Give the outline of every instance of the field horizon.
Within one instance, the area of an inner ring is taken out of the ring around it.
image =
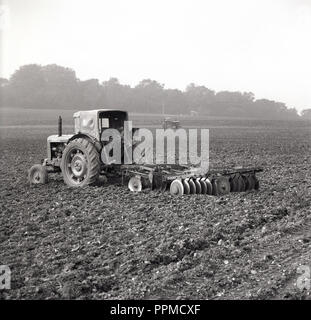
[[[129,120],[133,120],[134,124],[138,126],[162,126],[163,119],[168,118],[180,121],[181,125],[185,127],[197,127],[208,126],[212,127],[225,126],[241,126],[252,127],[272,124],[283,126],[285,122],[294,123],[301,123],[303,126],[311,124],[311,120],[300,118],[302,119],[264,119],[245,117],[246,118],[236,117],[213,116],[201,115],[194,116],[188,115],[165,114],[135,113],[129,112]],[[0,107],[0,128],[4,129],[6,128],[20,126],[57,126],[58,116],[62,117],[64,126],[68,127],[73,126],[73,113],[82,109],[59,109],[20,108],[12,108]],[[92,110],[92,108],[86,108],[82,110]]]

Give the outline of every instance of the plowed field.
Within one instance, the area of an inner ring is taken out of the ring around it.
[[[306,122],[282,122],[216,121],[200,125],[210,128],[210,159],[212,167],[231,167],[237,165],[263,166],[264,170],[259,176],[261,190],[241,193],[233,193],[223,197],[200,195],[173,197],[168,193],[144,191],[138,194],[130,193],[127,188],[117,183],[107,184],[81,189],[72,189],[66,186],[59,175],[51,174],[47,185],[34,186],[27,183],[27,170],[46,156],[46,137],[56,131],[52,128],[13,127],[0,129],[1,145],[0,168],[0,265],[9,265],[12,272],[11,290],[0,290],[0,298],[5,299],[152,299],[166,298],[189,299],[241,299],[308,298],[310,291],[297,289],[296,282],[298,277],[297,268],[300,264],[311,266],[311,124]]]

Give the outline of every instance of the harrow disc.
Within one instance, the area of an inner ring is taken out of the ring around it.
[[[251,174],[249,174],[247,178],[248,179],[249,189],[249,190],[253,190],[255,187],[255,180],[253,175]]]
[[[197,177],[197,179],[193,179],[193,180],[195,184],[196,190],[196,194],[201,194],[202,192],[201,185],[198,179]]]
[[[254,189],[255,185],[255,182],[251,174],[246,174],[242,175],[242,176],[245,183],[245,190],[243,191],[249,191],[253,189]]]
[[[211,181],[207,178],[206,177],[205,182],[207,186],[207,193],[208,195],[212,195],[213,191],[213,189]]]
[[[238,192],[242,192],[246,191],[246,186],[244,178],[241,175],[237,177],[238,183]]]
[[[170,191],[171,195],[177,196],[179,195],[183,195],[184,193],[184,189],[183,184],[179,179],[178,181],[177,179],[173,181],[170,186]]]
[[[219,177],[213,180],[213,194],[218,195],[225,195],[229,193],[230,191],[230,185],[229,180],[225,177]]]
[[[239,190],[239,177],[235,175],[230,179],[230,191],[233,192],[238,192]]]
[[[188,183],[190,187],[190,194],[196,194],[196,186],[193,180],[191,179],[187,179]]]
[[[152,185],[152,189],[156,189],[158,190],[160,189],[161,191],[163,182],[162,176],[158,175],[154,175],[153,178]]]
[[[244,179],[245,187],[244,191],[249,191],[250,189],[250,182],[248,178],[248,176],[249,175],[246,174],[242,175],[243,181]]]
[[[163,192],[167,190],[168,188],[168,182],[165,180],[163,180],[161,186],[161,191]]]
[[[207,185],[204,178],[200,179],[199,180],[199,181],[201,185],[201,192],[202,194],[206,194],[207,192]]]
[[[138,192],[142,191],[142,185],[141,178],[137,176],[133,177],[129,180],[128,186],[129,190],[134,192]]]
[[[259,190],[259,181],[257,177],[255,175],[254,178],[255,183],[254,188],[255,190]]]
[[[190,194],[190,186],[187,180],[183,180],[184,194],[188,194],[186,195]]]

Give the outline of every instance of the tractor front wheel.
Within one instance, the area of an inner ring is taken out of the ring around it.
[[[87,140],[82,138],[78,138],[70,142],[66,147],[63,153],[61,163],[61,168],[63,176],[64,181],[68,186],[75,187],[82,187],[88,185],[94,185],[98,181],[100,170],[100,163],[99,154],[94,145]]]
[[[46,184],[48,181],[48,174],[47,169],[45,166],[38,164],[36,164],[31,167],[28,173],[28,178],[30,183],[35,184]]]

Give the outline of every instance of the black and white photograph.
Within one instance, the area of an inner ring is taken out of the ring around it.
[[[305,0],[48,0],[0,0],[0,300],[93,300],[110,303],[106,314],[116,319],[180,316],[202,316],[208,300],[310,300],[311,287],[311,0]]]

